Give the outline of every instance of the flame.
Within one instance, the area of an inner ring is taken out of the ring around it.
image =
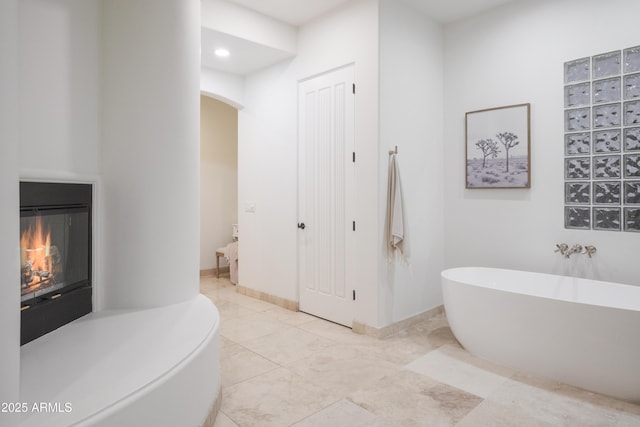
[[[51,236],[50,229],[43,227],[41,216],[36,216],[34,223],[29,226],[21,235],[20,243],[21,247],[21,264],[24,269],[30,262],[29,270],[38,271],[53,272],[52,260],[50,255],[51,247]]]

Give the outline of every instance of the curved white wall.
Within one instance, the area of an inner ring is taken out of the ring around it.
[[[101,170],[103,178],[104,233],[104,262],[102,266],[105,308],[138,308],[165,305],[190,299],[198,293],[199,265],[199,148],[200,1],[196,0],[111,0],[103,3],[103,122],[101,158]]]
[[[0,5],[0,94],[0,154],[0,224],[0,263],[0,326],[0,402],[17,401],[19,389],[20,355],[19,346],[20,317],[18,309],[19,297],[19,285],[17,277],[17,267],[19,263],[19,214],[17,137],[18,137],[16,106],[18,102],[18,4],[16,0],[3,0]],[[13,425],[9,415],[0,413],[0,427]]]
[[[97,175],[99,166],[98,156],[100,139],[100,114],[101,108],[100,85],[100,0],[65,0],[61,1],[21,0],[19,25],[20,71],[20,142],[19,146],[20,166],[20,177],[30,179],[69,179]]]

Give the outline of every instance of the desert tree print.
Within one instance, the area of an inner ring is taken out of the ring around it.
[[[475,111],[466,113],[466,188],[470,189],[483,188],[530,188],[530,104],[520,104]]]

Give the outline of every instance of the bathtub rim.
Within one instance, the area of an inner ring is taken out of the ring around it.
[[[563,275],[523,270],[519,270],[495,267],[469,266],[448,268],[441,271],[441,286],[444,286],[444,279],[472,286],[480,287],[497,291],[534,297],[599,307],[640,312],[640,286],[628,284]],[[574,281],[573,285],[580,284],[584,287],[600,292],[606,287],[608,291],[617,289],[625,296],[635,294],[630,297],[612,300],[611,291],[599,296],[604,298],[598,300],[594,293],[582,295],[582,299],[570,298],[563,296],[553,295],[549,293],[541,292],[542,288],[548,284],[537,286],[534,290],[515,287],[508,289],[504,283],[500,286],[472,280],[465,276],[454,276],[455,273],[469,273],[474,271],[485,272],[499,272],[516,276],[527,276],[534,278],[561,280],[563,286],[569,286],[569,281]],[[606,299],[608,303],[603,303],[602,299]]]

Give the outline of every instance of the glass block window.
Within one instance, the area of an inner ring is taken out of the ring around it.
[[[616,51],[603,53],[564,62],[564,206],[564,228],[577,229],[640,232],[640,45]]]

